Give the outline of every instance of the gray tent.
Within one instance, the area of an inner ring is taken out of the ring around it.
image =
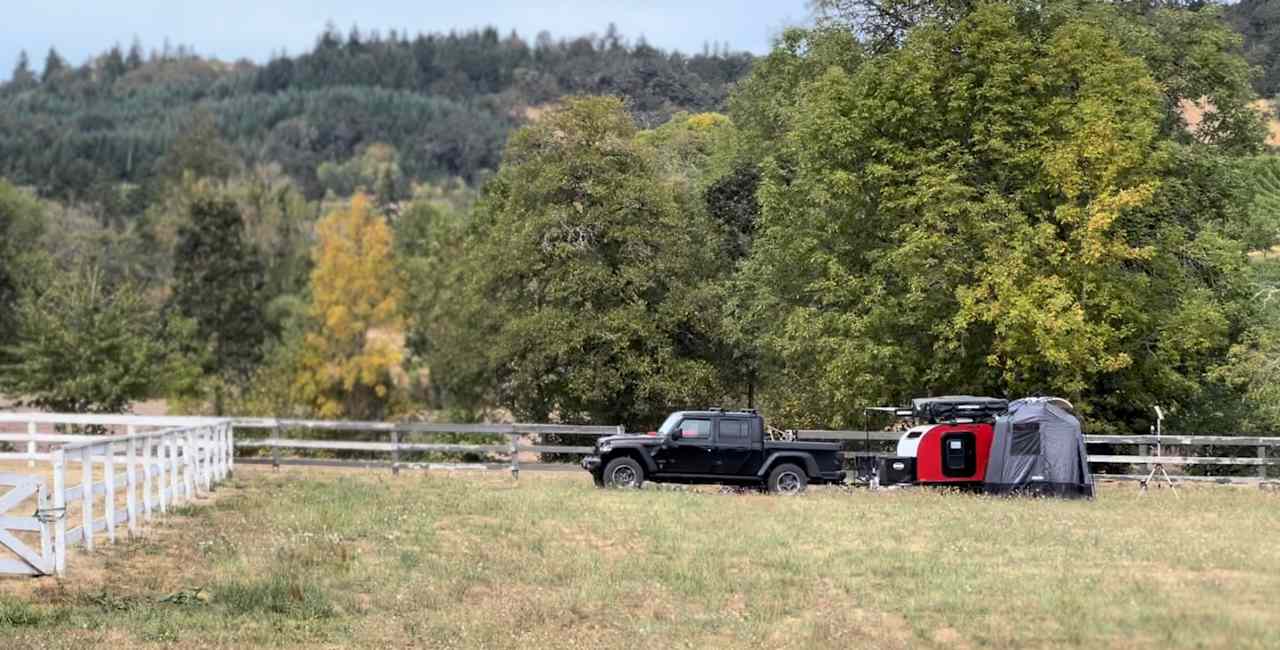
[[[1052,496],[1093,498],[1094,492],[1080,420],[1068,402],[1059,398],[1038,397],[1018,400],[1011,403],[1006,414],[997,418],[984,484],[987,493],[1004,494],[1014,493]]]

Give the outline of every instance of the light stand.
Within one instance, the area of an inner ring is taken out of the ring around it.
[[[1148,485],[1158,470],[1169,487],[1177,497],[1176,487],[1168,474],[1162,462],[1156,462],[1151,465],[1151,469],[1145,479],[1140,482],[1141,487],[1140,492],[1144,494],[1147,492]],[[1162,444],[1162,424],[1164,417],[1162,409],[1158,406],[1153,406],[1157,417],[1156,425],[1152,429],[1156,439],[1156,451],[1155,456],[1159,458],[1163,457]]]

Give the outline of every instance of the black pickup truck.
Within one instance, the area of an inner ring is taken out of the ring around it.
[[[604,437],[598,440],[592,454],[583,459],[582,466],[592,474],[598,487],[638,487],[645,481],[672,483],[713,483],[733,485],[759,486],[776,493],[800,493],[810,483],[839,483],[845,479],[838,444],[771,440],[766,435],[763,418],[754,411],[728,411],[712,409],[703,411],[680,411],[671,414],[657,431],[649,434],[628,434]]]

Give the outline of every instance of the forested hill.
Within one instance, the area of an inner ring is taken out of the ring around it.
[[[723,105],[731,84],[749,72],[750,54],[713,51],[687,56],[624,40],[611,26],[604,36],[554,40],[543,32],[531,43],[514,33],[503,38],[495,29],[420,35],[325,31],[311,51],[298,56],[279,56],[262,66],[243,61],[231,64],[196,56],[184,47],[145,55],[137,43],[126,52],[117,47],[76,68],[51,51],[41,67],[24,57],[0,92],[0,175],[53,198],[87,200],[120,215],[135,213],[150,200],[152,180],[166,171],[165,157],[181,133],[198,132],[211,121],[226,148],[204,153],[212,170],[235,166],[277,162],[312,199],[325,191],[316,171],[323,162],[342,164],[373,143],[389,144],[398,151],[401,170],[412,181],[454,176],[472,180],[497,167],[507,133],[541,105],[568,94],[612,94],[624,97],[639,123],[653,126],[679,111],[713,110]]]

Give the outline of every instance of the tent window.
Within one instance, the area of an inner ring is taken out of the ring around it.
[[[1041,452],[1041,447],[1039,423],[1016,423],[1012,425],[1011,455],[1028,456],[1038,456]]]

